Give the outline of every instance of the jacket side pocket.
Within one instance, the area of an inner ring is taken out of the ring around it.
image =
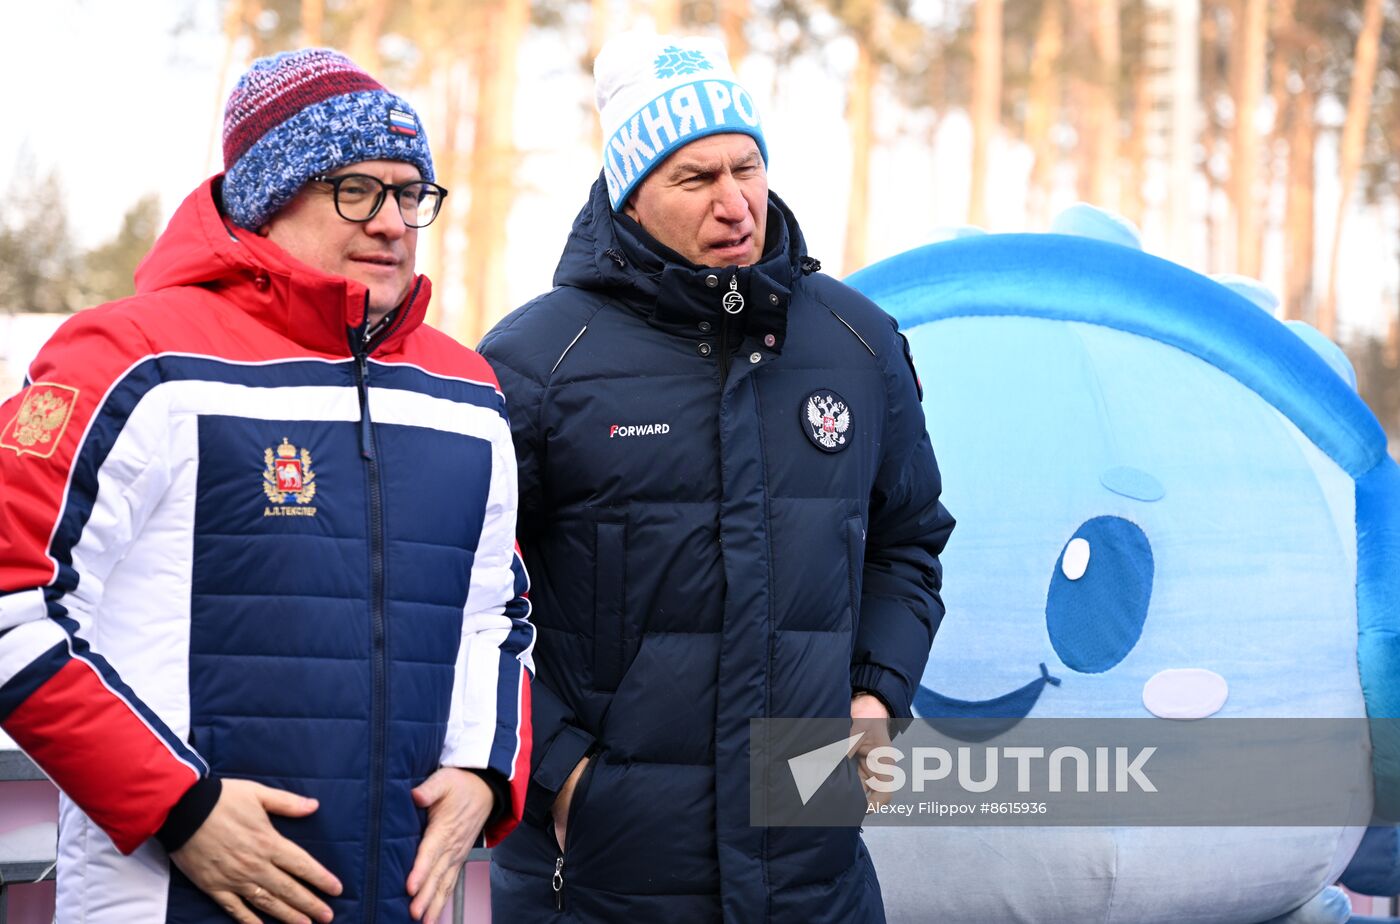
[[[627,666],[627,642],[625,638],[626,540],[626,524],[622,522],[598,522],[596,526],[593,672],[594,688],[599,691],[615,691]]]
[[[851,613],[851,624],[853,628],[858,627],[861,607],[861,593],[864,565],[865,530],[862,516],[856,515],[846,519],[845,528],[848,551],[848,578]]]

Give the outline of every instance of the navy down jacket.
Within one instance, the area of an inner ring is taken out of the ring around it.
[[[530,575],[537,632],[533,767],[524,823],[497,850],[491,879],[495,918],[508,921],[851,922],[884,920],[877,883],[856,828],[761,828],[750,824],[749,721],[761,717],[849,717],[852,690],[870,690],[905,717],[942,613],[938,556],[951,530],[911,364],[892,320],[864,297],[819,272],[787,207],[771,196],[766,255],[754,267],[698,268],[658,244],[629,219],[612,213],[601,179],[574,225],[551,291],[506,317],[480,345],[506,393],[520,468],[520,542]],[[547,817],[556,792],[583,755],[594,755],[574,794],[565,845],[557,845]]]

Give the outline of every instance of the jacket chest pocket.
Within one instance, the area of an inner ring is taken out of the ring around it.
[[[623,522],[598,522],[595,527],[595,586],[593,640],[593,678],[596,691],[614,692],[641,645],[639,634],[628,626],[626,600],[627,578],[627,523]]]

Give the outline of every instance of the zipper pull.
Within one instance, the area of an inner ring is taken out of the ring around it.
[[[738,290],[737,273],[730,278],[729,291],[725,293],[722,299],[722,304],[725,311],[731,315],[737,314],[743,310],[745,302],[743,295]]]
[[[358,344],[354,336],[349,337],[349,344],[356,363],[356,381],[360,408],[360,449],[363,460],[372,460],[374,456],[370,418],[368,390],[368,363],[369,345],[374,333],[369,324],[370,296],[368,290],[365,294],[364,311],[360,325],[354,332],[358,334]]]
[[[564,881],[562,873],[564,862],[564,858],[561,854],[556,860],[556,865],[552,880],[552,886],[554,894],[555,911],[563,912],[563,889]]]
[[[356,354],[356,368],[360,407],[360,450],[363,459],[370,460],[374,458],[372,435],[371,430],[368,391],[368,373],[367,356],[362,347]]]

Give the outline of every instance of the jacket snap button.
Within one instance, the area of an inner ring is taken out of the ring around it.
[[[266,291],[270,284],[270,278],[265,274],[260,274],[255,277],[254,282],[255,288],[260,291]]]
[[[769,299],[771,304],[778,305],[780,301],[779,296],[775,294],[770,294]]]
[[[711,348],[710,344],[701,342],[698,346],[698,351],[701,356],[708,356],[711,352]]]
[[[754,352],[750,354],[749,360],[753,365],[761,361],[762,357],[759,352]]]
[[[705,321],[701,321],[698,326],[699,330],[705,333],[709,332],[712,328],[711,322]]]
[[[768,347],[774,347],[776,343],[776,337],[772,333],[765,335],[763,343]]]
[[[713,274],[710,274],[706,276],[705,282],[708,287],[713,288],[718,286],[719,280],[717,275]]]

